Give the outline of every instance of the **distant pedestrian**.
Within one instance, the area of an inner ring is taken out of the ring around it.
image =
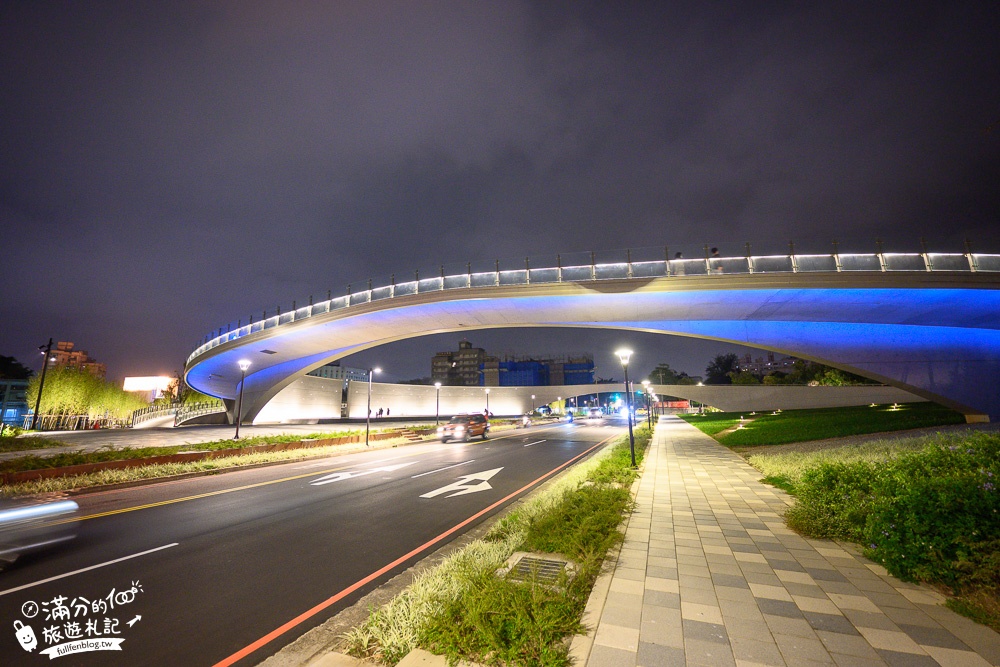
[[[682,252],[676,252],[674,258],[674,262],[671,267],[673,275],[685,275],[685,269],[683,261],[683,256]]]
[[[390,409],[388,408],[386,408],[385,416],[388,418],[390,413]]]
[[[380,407],[377,412],[377,414],[376,416],[378,419],[382,418],[383,414],[383,408]]]
[[[712,270],[718,273],[723,273],[723,268],[721,264],[721,258],[717,247],[713,247],[711,250],[711,266]]]

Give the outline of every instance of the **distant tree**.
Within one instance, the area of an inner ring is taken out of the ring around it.
[[[676,385],[688,385],[695,384],[694,380],[685,372],[679,372],[675,371],[666,363],[661,363],[650,373],[649,378],[653,384]]]
[[[817,380],[817,384],[824,386],[841,386],[871,384],[878,384],[873,380],[834,368],[822,366],[823,371]]]
[[[762,385],[779,385],[788,384],[786,380],[786,374],[779,372],[772,372],[762,378]]]
[[[757,385],[761,384],[761,380],[751,372],[747,371],[739,371],[729,373],[732,385]]]
[[[188,391],[184,393],[181,403],[187,405],[199,403],[204,403],[219,402],[218,398],[205,394],[193,389],[188,388]]]
[[[738,372],[738,356],[734,353],[728,353],[730,354],[716,355],[706,368],[706,375],[705,384],[732,384],[731,373]]]
[[[407,380],[400,381],[399,384],[412,385],[433,385],[432,377],[422,377],[420,378],[415,378]]]
[[[94,418],[105,417],[124,419],[130,416],[133,411],[147,406],[148,402],[135,394],[124,391],[121,387],[96,377],[82,370],[64,367],[50,369],[46,374],[46,379],[39,412],[45,414],[89,415]],[[29,405],[34,405],[38,395],[39,375],[30,379],[26,393]]]
[[[13,357],[4,356],[0,355],[0,378],[5,379],[19,379],[17,380],[29,379],[33,374],[32,370],[24,366]]]

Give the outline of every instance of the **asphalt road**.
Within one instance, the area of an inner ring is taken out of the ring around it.
[[[595,427],[577,423],[518,430],[468,444],[422,444],[78,496],[83,516],[76,541],[22,561],[0,575],[0,622],[9,629],[0,632],[0,664],[37,665],[51,662],[41,651],[68,642],[70,632],[92,641],[120,640],[118,648],[56,656],[61,665],[254,665],[423,557],[495,513],[560,470],[587,457],[601,441],[622,432],[619,427]],[[18,623],[31,628],[39,646],[25,652],[17,641],[27,632]]]

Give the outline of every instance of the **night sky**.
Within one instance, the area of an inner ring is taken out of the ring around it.
[[[211,329],[316,298],[387,281],[474,262],[664,245],[696,258],[706,243],[733,255],[785,250],[790,239],[800,251],[828,252],[835,237],[843,249],[873,251],[878,236],[889,250],[916,250],[922,236],[933,249],[960,251],[965,237],[980,251],[1000,252],[1000,3],[550,2],[50,2],[0,3],[0,352],[39,369],[37,346],[50,338],[74,341],[108,366],[108,376],[172,374]],[[712,355],[735,349],[721,344],[619,332],[509,330],[466,333],[475,345],[500,353],[595,352],[599,375],[621,377],[611,352],[619,344],[633,345],[640,374],[661,362],[698,375]],[[349,365],[381,364],[389,381],[429,375],[431,353],[458,347],[459,333],[397,343],[344,360]]]

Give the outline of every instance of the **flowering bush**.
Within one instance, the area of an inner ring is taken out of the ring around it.
[[[868,556],[884,565],[890,573],[905,579],[938,582],[959,590],[968,585],[991,588],[1000,586],[999,547],[1000,539],[1000,434],[974,433],[957,440],[938,440],[920,450],[878,463],[867,461],[825,463],[805,473],[795,488],[798,503],[788,513],[789,526],[813,536],[842,538],[864,544]]]

